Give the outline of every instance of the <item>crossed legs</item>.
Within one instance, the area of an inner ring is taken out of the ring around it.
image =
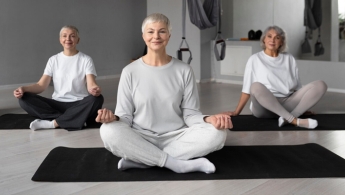
[[[264,85],[258,82],[253,83],[251,87],[251,100],[253,105],[252,108],[253,115],[259,118],[271,118],[279,116],[278,125],[281,126],[285,125],[287,123],[291,123],[301,127],[314,129],[317,125],[317,121],[312,119],[299,119],[298,117],[302,115],[306,111],[315,105],[321,98],[327,90],[327,85],[322,81],[315,81],[306,85],[288,97],[282,98],[278,98],[273,95]]]
[[[78,130],[83,128],[85,122],[91,119],[94,121],[97,115],[97,110],[101,108],[104,100],[102,95],[95,97],[90,95],[79,101],[73,102],[61,102],[51,99],[47,98],[31,93],[24,93],[23,97],[19,99],[19,104],[26,112],[32,116],[39,118],[30,124],[30,128],[34,130],[44,128],[54,128],[58,126],[68,130]]]
[[[133,129],[127,124],[120,121],[104,124],[100,127],[100,133],[106,149],[107,149],[115,155],[122,158],[118,164],[118,169],[123,170],[130,168],[148,168],[154,166],[165,167],[175,172],[180,173],[199,171],[207,173],[213,173],[215,169],[214,165],[205,158],[199,158],[211,152],[221,149],[224,145],[226,137],[226,131],[215,129],[211,124],[201,124],[195,125],[189,128],[173,131],[162,135],[148,134],[143,131]],[[190,160],[190,159],[195,158],[197,159]]]

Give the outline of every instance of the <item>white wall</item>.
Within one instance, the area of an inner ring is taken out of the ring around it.
[[[331,23],[330,21],[331,27],[331,52],[331,61],[336,62],[340,61],[339,60],[339,53],[340,55],[339,48],[339,25],[338,6],[338,0],[331,0]]]
[[[338,92],[345,93],[345,63],[343,62],[336,62],[318,61],[299,60],[295,61],[297,62],[299,68],[299,72],[302,82],[302,84],[306,84],[312,81],[318,80],[322,80],[325,81],[329,88],[328,90],[334,92]]]
[[[228,38],[233,37],[233,0],[221,0],[222,10],[223,8],[222,15],[221,23],[222,27],[222,34],[224,38]]]
[[[266,27],[274,24],[274,13],[273,15],[274,7],[274,0],[233,0],[233,38],[239,38],[248,37],[248,33],[251,29],[255,31],[259,30],[263,31]]]
[[[213,55],[214,57],[214,53],[211,53],[211,49],[209,46],[210,40],[214,40],[217,33],[216,32],[216,27],[211,28],[207,29],[201,31],[200,48],[201,55],[200,64],[200,81],[203,82],[207,82],[211,80],[212,80],[212,72],[210,60]]]

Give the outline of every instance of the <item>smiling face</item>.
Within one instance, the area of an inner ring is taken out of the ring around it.
[[[156,51],[156,52],[161,51],[165,51],[165,48],[169,41],[170,37],[170,34],[167,25],[161,22],[153,22],[155,23],[150,23],[145,26],[142,36],[149,50]]]
[[[79,42],[79,38],[77,32],[74,30],[69,28],[65,28],[61,30],[60,37],[60,42],[64,49],[67,50],[75,50],[76,48],[76,46]]]
[[[267,32],[263,41],[265,45],[266,50],[269,50],[274,52],[278,52],[278,49],[282,46],[283,42],[282,37],[278,34],[277,33],[274,29],[272,29]]]

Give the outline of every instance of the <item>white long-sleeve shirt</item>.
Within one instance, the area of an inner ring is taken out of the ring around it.
[[[272,57],[264,53],[264,51],[262,51],[252,55],[248,60],[245,70],[243,84],[242,92],[245,93],[250,94],[250,87],[253,82],[259,82],[266,86],[268,90],[272,92],[274,96],[279,97],[287,97],[297,90],[301,88],[301,83],[299,78],[298,69],[296,62],[293,56],[289,54],[285,53],[281,53],[276,57]]]
[[[167,132],[176,130],[199,123],[204,123],[203,116],[199,110],[199,96],[192,69],[190,66],[174,58],[168,64],[158,67],[146,65],[141,58],[124,67],[122,72],[118,88],[117,103],[115,111],[115,115],[119,116],[121,121],[126,122],[135,129],[142,130],[146,130],[151,133],[159,134],[163,134]]]

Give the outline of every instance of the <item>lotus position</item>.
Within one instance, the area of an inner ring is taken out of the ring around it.
[[[69,130],[77,130],[81,129],[90,121],[94,122],[98,109],[102,108],[103,100],[100,88],[95,81],[96,71],[91,57],[77,50],[76,47],[79,42],[79,32],[77,28],[73,26],[63,26],[60,32],[60,42],[63,48],[63,51],[53,56],[49,59],[41,79],[35,84],[20,87],[14,90],[14,96],[19,99],[20,106],[29,114],[35,117],[39,118],[30,123],[30,129],[34,130],[41,129],[51,129],[59,127]],[[36,95],[45,91],[50,83],[53,79],[54,88],[54,92],[51,99]]]
[[[147,54],[128,65],[123,69],[119,83],[115,113],[106,109],[99,110],[95,121],[105,123],[100,127],[100,132],[105,148],[117,156],[122,158],[118,163],[118,169],[123,170],[134,168],[148,168],[154,166],[165,167],[177,173],[198,172],[213,173],[216,169],[212,162],[203,157],[212,152],[221,149],[224,145],[227,133],[225,129],[232,128],[232,123],[229,116],[224,114],[212,115],[202,115],[199,109],[199,100],[197,87],[191,66],[170,56],[166,52],[166,47],[169,41],[171,30],[170,22],[167,17],[161,14],[151,14],[142,23],[142,37],[147,46]]]

